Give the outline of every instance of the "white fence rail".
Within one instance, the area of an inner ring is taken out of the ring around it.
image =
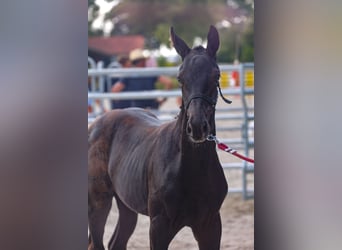
[[[254,120],[254,104],[248,106],[246,96],[254,96],[254,88],[245,88],[245,69],[254,70],[254,64],[241,64],[239,65],[219,65],[221,72],[225,72],[238,71],[240,78],[240,87],[221,89],[224,95],[236,96],[240,97],[241,107],[227,108],[217,108],[216,117],[216,122],[235,121],[233,125],[217,124],[217,134],[221,142],[225,143],[237,150],[243,150],[243,153],[248,156],[251,150],[254,150],[254,136],[249,135],[254,133],[254,127],[249,126],[250,122]],[[88,75],[91,79],[91,90],[88,94],[88,99],[92,100],[96,99],[102,102],[105,100],[145,99],[157,98],[164,97],[168,98],[181,96],[181,90],[160,90],[114,93],[103,93],[105,79],[112,77],[118,78],[128,76],[133,77],[165,75],[172,76],[176,76],[178,72],[178,67],[146,68],[101,68],[102,65],[96,65],[93,63],[89,66],[94,67],[88,70]],[[227,162],[221,161],[224,169],[231,170],[237,170],[242,171],[242,188],[230,188],[229,192],[242,192],[245,199],[254,197],[254,188],[250,188],[248,175],[254,174],[254,165],[244,162],[238,161],[236,162]],[[179,110],[169,110],[165,111],[157,110],[153,110],[162,121],[168,121],[173,119]],[[218,134],[227,131],[237,131],[242,133],[238,138],[220,138]],[[97,116],[91,113],[88,117],[88,123],[91,123]],[[98,80],[96,87],[96,78]]]

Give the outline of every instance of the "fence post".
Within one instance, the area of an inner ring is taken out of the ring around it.
[[[96,69],[96,64],[95,60],[90,57],[88,57],[88,62],[90,66],[91,69]],[[95,91],[95,76],[91,76],[91,91]]]
[[[254,68],[254,64],[248,63],[243,64],[234,65],[224,65],[219,68],[223,71],[230,71],[235,70],[239,72],[239,77],[240,87],[229,89],[223,89],[224,94],[240,96],[241,100],[242,110],[238,107],[239,115],[234,115],[223,118],[219,116],[219,119],[237,119],[242,122],[238,126],[234,127],[234,131],[240,129],[241,133],[241,138],[228,139],[227,143],[237,144],[239,148],[232,148],[244,150],[244,153],[247,157],[250,153],[249,151],[252,147],[249,140],[254,137],[248,134],[249,127],[248,124],[251,118],[248,113],[252,111],[251,110],[248,105],[246,95],[254,94],[254,89],[246,89],[246,85],[245,72]],[[101,76],[106,77],[112,76],[117,77],[123,77],[128,75],[132,77],[135,77],[141,74],[142,75],[163,74],[174,75],[178,72],[178,67],[174,67],[170,68],[155,68],[139,69],[129,68],[131,69],[114,68],[104,69],[102,68],[88,69],[88,75],[95,78],[95,80],[100,79]],[[160,91],[155,90],[148,94],[144,93],[132,93],[128,92],[122,93],[100,93],[96,89],[88,94],[88,99],[95,100],[127,99],[135,98],[142,99],[160,97],[173,97],[181,95],[180,90]],[[244,199],[254,198],[254,190],[247,189],[248,173],[253,174],[254,170],[250,168],[250,164],[244,161],[241,162],[230,163],[226,166],[227,163],[222,164],[224,168],[237,169],[242,172],[242,188],[232,189],[228,192],[241,192]],[[172,117],[166,119],[171,119],[179,112],[178,108],[175,113],[172,113]],[[96,112],[96,114],[89,114],[90,116],[94,115],[93,119],[95,117],[100,113]],[[230,110],[224,109],[222,111],[226,112]],[[166,121],[165,116],[161,119]],[[231,110],[236,111],[236,107]]]
[[[89,90],[88,88],[88,92],[90,91],[94,91],[96,86],[96,83],[95,76],[90,76],[88,75],[88,86],[89,84],[89,77],[90,77],[90,88]],[[88,56],[88,69],[96,69],[96,63],[94,59]],[[91,112],[88,114],[93,114],[95,106],[94,100],[90,100],[90,102],[88,98],[88,112]],[[89,88],[89,86],[87,87]]]
[[[248,127],[248,106],[246,101],[245,90],[245,68],[244,64],[240,64],[239,73],[240,90],[241,92],[240,97],[241,95],[241,100],[243,107],[243,118],[242,131],[242,136],[244,143],[244,153],[248,158],[249,152],[249,148]],[[242,177],[243,191],[243,195],[244,199],[246,199],[251,198],[248,196],[247,177],[247,172],[248,174],[247,167],[247,162],[243,161]]]
[[[110,75],[106,75],[106,83],[105,83],[107,87],[107,91],[110,92],[111,92],[112,82],[112,77]],[[113,61],[106,67],[109,68],[120,68],[122,67],[117,61]]]

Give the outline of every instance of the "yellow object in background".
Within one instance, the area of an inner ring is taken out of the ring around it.
[[[221,88],[226,88],[230,85],[228,84],[229,82],[229,76],[228,72],[221,72],[220,79],[220,84]]]
[[[234,81],[234,80],[229,72],[221,72],[220,80],[220,84],[221,88],[236,87],[236,82],[231,82]],[[254,87],[254,71],[252,70],[246,70],[244,80],[245,78],[245,86],[248,87]]]
[[[245,86],[248,87],[254,87],[254,71],[249,70],[245,72]]]

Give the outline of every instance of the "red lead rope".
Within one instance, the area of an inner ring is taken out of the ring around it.
[[[215,141],[218,147],[218,148],[235,156],[243,160],[247,161],[251,163],[254,163],[254,159],[249,158],[242,155],[237,152],[237,151],[222,143],[220,143],[216,137],[212,135],[211,135],[209,136],[208,136],[207,140],[211,141]]]
[[[243,160],[247,161],[251,163],[254,163],[254,159],[249,158],[242,155],[237,152],[237,151],[222,143],[217,143],[218,148],[226,152],[230,153]]]

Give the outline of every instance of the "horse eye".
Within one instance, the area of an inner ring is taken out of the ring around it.
[[[178,77],[177,76],[177,80],[178,82],[180,87],[184,85],[183,84],[180,78]]]
[[[216,105],[209,105],[208,107],[207,105],[206,112],[209,114],[211,114],[215,111]]]

